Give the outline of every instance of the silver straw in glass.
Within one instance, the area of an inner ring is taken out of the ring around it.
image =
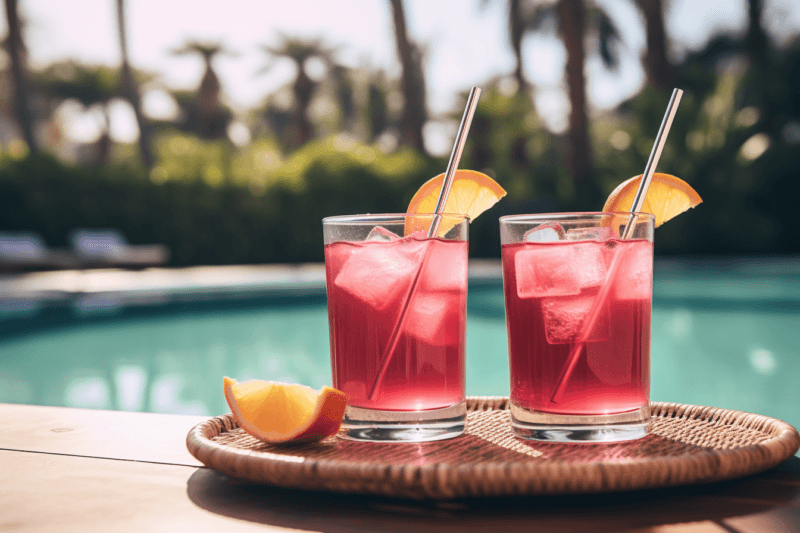
[[[434,213],[440,215],[443,213],[449,194],[464,148],[469,129],[476,110],[481,91],[479,87],[473,87],[468,97],[466,107],[459,127],[444,177],[443,184],[438,197]],[[427,236],[430,238],[436,235],[441,221],[441,216],[434,216]]]
[[[646,194],[662,152],[682,95],[683,90],[675,88],[673,92],[650,154],[643,176],[630,210],[630,215],[621,236],[624,240],[630,238],[633,232],[635,218],[634,213],[639,212],[643,206]],[[608,269],[604,283],[597,295],[578,339],[571,350],[554,392],[551,397],[551,402],[558,403],[577,362],[585,341],[592,332],[608,295],[620,261],[621,253],[618,249]]]
[[[462,155],[469,129],[476,110],[481,88],[473,87],[470,92],[446,170],[442,186],[428,233],[428,238],[433,237],[437,233],[448,197],[460,159]],[[423,269],[427,259],[427,252],[423,257],[411,285],[409,292],[381,359],[379,368],[367,398],[373,399],[388,367],[397,344],[408,309]]]
[[[668,103],[668,107],[657,135],[636,194],[633,201],[630,209],[631,213],[639,212],[642,208],[645,200],[647,191],[652,180],[659,159],[665,146],[666,140],[683,93],[681,89],[675,88]],[[633,228],[633,217],[630,217],[622,234],[622,238],[630,238]]]

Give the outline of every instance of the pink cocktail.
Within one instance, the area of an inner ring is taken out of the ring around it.
[[[466,237],[467,219],[459,216],[443,225],[444,235],[430,238],[422,230],[406,235],[405,214],[351,217],[331,217],[323,221],[326,236],[325,255],[333,386],[348,395],[348,406],[343,425],[345,436],[365,440],[406,441],[434,440],[451,437],[463,432],[465,416],[465,340],[468,244]]]
[[[511,385],[512,425],[519,436],[540,440],[581,441],[628,440],[646,435],[649,418],[649,365],[653,252],[651,215],[633,216],[634,238],[620,239],[619,228],[626,224],[629,215],[594,214],[510,216],[501,218],[502,256]]]

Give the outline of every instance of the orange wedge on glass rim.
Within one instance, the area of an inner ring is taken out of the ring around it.
[[[473,170],[457,170],[444,208],[442,213],[467,215],[471,221],[491,207],[505,195],[506,191],[493,179],[487,175]],[[407,214],[426,213],[434,213],[445,175],[444,173],[431,179],[421,186],[410,202],[407,210]],[[421,230],[427,231],[431,222],[430,217],[420,218],[409,217],[406,221],[405,230],[406,235]],[[441,223],[438,230],[438,235],[443,235],[458,222],[449,221],[445,218]]]
[[[261,380],[250,380],[239,383],[234,379],[223,377],[225,397],[233,415],[243,430],[255,438],[271,443],[304,442],[319,440],[336,434],[341,426],[346,405],[346,395],[340,391],[326,386],[318,391],[303,385]]]
[[[655,227],[700,204],[702,200],[698,193],[686,182],[672,175],[655,172],[645,197],[641,211],[655,215]],[[603,208],[603,212],[626,212],[630,210],[643,175],[639,175],[629,179],[619,185],[609,196]]]

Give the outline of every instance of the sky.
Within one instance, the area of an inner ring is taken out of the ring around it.
[[[289,62],[276,62],[265,75],[255,75],[268,61],[260,46],[278,43],[278,34],[306,37],[320,37],[337,48],[339,61],[350,66],[362,65],[384,70],[391,76],[399,75],[389,1],[376,0],[298,0],[293,2],[260,0],[128,0],[126,9],[130,58],[134,67],[157,73],[165,86],[171,89],[191,89],[197,86],[204,70],[198,57],[170,55],[170,51],[188,39],[221,42],[234,53],[219,57],[215,64],[227,102],[239,113],[256,106],[272,91],[292,80],[295,72]],[[455,112],[459,95],[499,74],[512,72],[514,60],[508,44],[505,0],[405,0],[410,36],[425,49],[429,109],[433,117]],[[41,68],[54,61],[71,58],[87,63],[119,64],[120,56],[116,30],[116,0],[20,0],[20,9],[28,24],[25,35],[32,69]],[[595,0],[607,10],[622,32],[621,67],[615,74],[605,71],[596,57],[587,62],[588,96],[593,109],[609,109],[640,90],[645,81],[640,59],[645,43],[644,23],[631,0]],[[703,45],[711,35],[722,31],[741,32],[746,21],[746,0],[666,0],[666,30],[671,43],[671,54],[676,58]],[[559,42],[545,36],[529,36],[524,43],[525,74],[535,84],[536,104],[551,131],[564,131],[569,110],[562,77],[567,54]],[[765,0],[765,26],[780,39],[800,32],[800,3],[796,0]],[[112,118],[112,133],[121,140],[136,133],[128,112],[120,109]],[[168,113],[169,104],[153,95],[146,104],[153,113]],[[76,132],[92,128],[86,118],[72,123]],[[7,26],[4,14],[0,17],[0,34],[5,34]]]

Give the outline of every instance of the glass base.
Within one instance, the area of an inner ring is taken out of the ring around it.
[[[604,443],[634,440],[647,436],[651,430],[649,403],[634,411],[605,415],[568,415],[545,413],[538,411],[529,411],[511,404],[511,423],[514,433],[521,438],[539,441],[571,443]]]
[[[422,442],[442,440],[457,437],[463,433],[466,425],[466,401],[446,408],[421,411],[386,411],[360,408],[349,406],[346,409],[339,437],[352,440],[379,442]]]

